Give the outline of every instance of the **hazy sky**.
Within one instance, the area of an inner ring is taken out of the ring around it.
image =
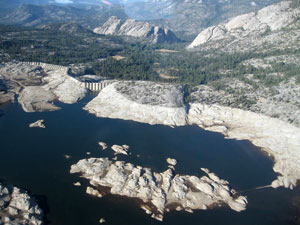
[[[63,4],[73,3],[73,1],[69,0],[55,0],[55,2]]]

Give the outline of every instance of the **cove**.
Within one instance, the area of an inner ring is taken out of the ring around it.
[[[25,113],[18,104],[9,104],[2,107],[4,114],[0,119],[0,141],[1,145],[0,170],[0,179],[4,181],[26,189],[43,200],[43,206],[49,224],[56,224],[89,225],[98,224],[101,217],[105,218],[108,224],[193,224],[197,223],[210,224],[293,224],[293,219],[296,214],[289,201],[291,197],[299,192],[299,187],[292,191],[281,188],[275,190],[271,189],[252,190],[257,187],[270,184],[277,176],[272,169],[273,162],[249,142],[224,139],[222,135],[216,133],[205,131],[196,126],[187,126],[172,128],[160,125],[150,125],[128,121],[98,118],[81,109],[91,96],[74,105],[58,104],[62,109],[54,112],[32,113]],[[193,214],[182,212],[174,212],[166,213],[163,222],[156,221],[145,215],[143,211],[138,208],[135,200],[117,196],[108,195],[101,199],[85,195],[86,181],[69,173],[70,166],[82,158],[97,157],[113,157],[113,152],[109,149],[102,151],[98,144],[99,140],[110,144],[129,144],[132,155],[128,156],[119,156],[117,160],[122,160],[153,169],[160,172],[167,169],[166,157],[170,157],[179,160],[176,168],[177,173],[202,176],[201,167],[208,168],[222,178],[226,179],[238,191],[245,191],[249,202],[246,211],[240,213],[234,212],[227,207],[223,207],[205,211],[197,211]],[[45,119],[46,129],[31,128],[27,125],[39,119]],[[75,181],[80,181],[83,185],[79,187],[72,186]],[[65,159],[64,154],[71,155],[70,159]],[[91,151],[91,156],[85,153]]]

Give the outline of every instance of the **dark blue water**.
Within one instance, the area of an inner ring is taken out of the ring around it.
[[[293,196],[299,193],[299,189],[292,191],[281,188],[277,189],[251,190],[255,187],[269,184],[277,177],[272,168],[272,161],[247,141],[228,140],[219,134],[205,131],[195,126],[189,126],[173,128],[158,125],[154,126],[128,121],[97,118],[81,109],[88,99],[72,105],[59,104],[63,109],[55,112],[35,113],[25,113],[18,104],[10,104],[3,107],[4,116],[0,117],[0,180],[30,190],[31,194],[37,196],[46,213],[46,218],[51,225],[89,225],[98,224],[99,218],[103,217],[107,220],[107,224],[116,225],[167,224],[173,225],[194,224],[210,225],[217,224],[243,225],[292,224],[297,214],[290,201]],[[249,204],[246,211],[239,213],[233,211],[226,207],[205,211],[197,211],[192,214],[181,212],[165,213],[164,222],[159,222],[150,218],[138,207],[135,200],[109,195],[99,199],[85,194],[86,181],[75,175],[69,174],[70,166],[82,158],[93,157],[114,157],[111,150],[101,151],[98,145],[99,140],[111,144],[128,144],[133,155],[127,156],[120,156],[118,160],[125,160],[145,167],[150,167],[159,172],[167,169],[166,158],[171,157],[178,160],[175,172],[185,174],[202,175],[200,168],[205,167],[228,181],[238,191],[250,190],[244,193],[248,198]],[[39,119],[45,119],[46,129],[31,128],[27,125]],[[83,182],[83,187],[74,187],[72,183],[78,181]],[[64,158],[65,154],[72,156],[68,160]],[[85,152],[92,152],[89,156]]]

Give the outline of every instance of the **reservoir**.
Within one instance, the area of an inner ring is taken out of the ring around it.
[[[0,182],[9,183],[25,189],[37,198],[46,215],[46,224],[59,225],[97,225],[101,217],[105,218],[106,224],[117,225],[133,225],[150,224],[173,225],[187,225],[191,224],[212,225],[226,224],[235,225],[253,225],[296,224],[298,212],[296,207],[292,203],[292,199],[300,194],[299,187],[292,191],[284,188],[274,189],[269,188],[257,190],[255,188],[270,184],[278,176],[272,169],[273,161],[249,142],[226,139],[221,134],[205,131],[196,126],[186,126],[173,128],[160,125],[151,125],[128,121],[95,117],[81,108],[94,96],[90,96],[77,103],[70,105],[59,103],[61,110],[52,112],[32,113],[25,113],[19,104],[15,103],[2,106],[4,115],[0,117]],[[207,211],[198,210],[192,214],[185,212],[173,212],[165,213],[163,222],[156,221],[144,213],[135,200],[124,197],[109,195],[102,198],[95,198],[84,193],[88,182],[77,175],[69,173],[71,165],[77,163],[80,159],[92,157],[114,157],[113,152],[109,148],[102,152],[98,144],[101,140],[110,146],[126,144],[130,146],[131,156],[120,155],[117,159],[150,168],[154,171],[161,172],[168,168],[166,161],[168,157],[177,159],[176,173],[191,175],[202,176],[201,166],[207,168],[229,182],[233,188],[247,197],[249,203],[245,211],[238,213],[226,206],[218,207]],[[46,129],[28,128],[28,124],[44,118]],[[82,187],[76,187],[72,184],[78,181],[82,183]],[[71,158],[65,159],[68,154]]]

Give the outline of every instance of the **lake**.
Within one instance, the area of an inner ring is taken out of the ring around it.
[[[194,224],[209,225],[220,224],[241,225],[294,224],[298,214],[296,209],[291,202],[293,197],[300,195],[299,187],[292,191],[284,188],[255,190],[254,188],[270,184],[277,177],[272,168],[273,162],[257,148],[247,141],[241,141],[226,139],[220,134],[206,131],[196,126],[186,126],[173,128],[160,125],[151,125],[128,121],[96,117],[81,109],[93,96],[89,96],[78,103],[70,105],[59,103],[61,110],[53,112],[31,113],[25,113],[17,103],[8,104],[1,107],[4,113],[0,118],[0,178],[2,182],[10,183],[30,191],[38,200],[46,215],[47,224],[58,225],[91,225],[98,224],[101,217],[106,219],[106,224],[139,225],[143,224],[182,225]],[[161,172],[167,169],[166,157],[177,158],[176,173],[200,176],[204,174],[199,168],[204,167],[215,173],[221,178],[228,180],[233,188],[247,196],[249,203],[246,210],[240,213],[233,211],[227,206],[205,211],[196,211],[192,214],[184,212],[175,212],[165,213],[163,222],[156,221],[145,214],[143,210],[139,208],[135,200],[118,196],[108,195],[103,198],[97,198],[90,196],[85,193],[87,181],[76,174],[69,174],[70,166],[82,158],[97,157],[114,157],[112,150],[108,149],[103,152],[98,145],[99,140],[105,142],[110,146],[114,144],[126,144],[130,146],[131,156],[118,156],[118,160],[122,160],[146,167],[150,167],[153,171]],[[45,119],[46,129],[33,128],[27,126],[39,119]],[[78,181],[82,183],[82,187],[76,187],[72,184]],[[63,155],[70,155],[71,159],[66,159]]]

